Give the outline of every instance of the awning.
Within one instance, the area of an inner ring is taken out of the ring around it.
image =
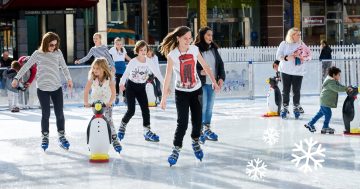
[[[76,8],[88,8],[94,6],[98,3],[99,0],[9,0],[9,1],[2,5],[0,5],[0,9],[11,10],[31,10],[50,9],[55,9]]]

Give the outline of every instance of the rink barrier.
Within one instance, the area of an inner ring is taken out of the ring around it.
[[[217,98],[245,98],[249,99],[262,98],[266,97],[267,92],[269,88],[265,81],[270,77],[274,76],[275,72],[272,68],[272,61],[257,61],[249,60],[251,61],[231,62],[225,62],[226,79],[220,93],[216,94]],[[91,66],[69,66],[69,70],[73,80],[74,87],[71,91],[67,89],[66,83],[64,77],[62,83],[64,99],[64,104],[74,104],[79,105],[83,103],[83,93],[87,78],[88,72]],[[322,63],[316,59],[305,63],[307,72],[303,78],[301,94],[303,95],[319,95],[322,83]],[[333,65],[338,67],[342,70],[341,79],[341,83],[348,86],[348,85],[359,86],[360,82],[360,76],[359,78],[360,68],[359,64],[360,59],[336,59],[323,61],[331,61]],[[4,108],[8,106],[7,96],[5,90],[0,90],[0,107]],[[37,98],[36,89],[30,92],[30,97],[34,100],[30,107],[39,107],[39,103]],[[166,61],[165,64],[160,64],[160,69],[163,75],[165,75],[166,65]],[[172,92],[169,99],[172,99],[174,92]],[[35,89],[35,80],[32,85]],[[171,86],[172,91],[174,91],[173,86]],[[279,86],[281,91],[281,83]],[[173,85],[173,80],[170,84]]]

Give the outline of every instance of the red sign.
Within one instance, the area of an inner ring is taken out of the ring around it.
[[[324,25],[325,23],[325,17],[321,16],[313,16],[309,17],[303,17],[303,24],[306,25]]]

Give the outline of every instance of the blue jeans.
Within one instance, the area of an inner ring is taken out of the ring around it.
[[[214,102],[215,97],[215,93],[213,89],[211,84],[204,84],[202,88],[203,92],[202,109],[202,123],[203,125],[211,123],[212,113]]]
[[[332,114],[331,108],[323,106],[320,106],[320,110],[319,111],[312,119],[309,123],[309,125],[313,125],[323,116],[325,116],[325,120],[323,126],[323,128],[329,128],[329,124]]]

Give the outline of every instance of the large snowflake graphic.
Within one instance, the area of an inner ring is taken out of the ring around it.
[[[322,153],[326,150],[320,146],[322,145],[317,143],[319,142],[313,140],[312,138],[309,139],[304,139],[304,142],[307,146],[307,149],[304,149],[303,142],[303,141],[300,141],[299,145],[295,143],[296,148],[291,151],[295,152],[299,152],[302,154],[299,156],[295,153],[291,156],[295,158],[291,160],[291,162],[295,162],[295,166],[297,167],[305,173],[310,172],[312,172],[311,163],[312,160],[314,168],[316,171],[318,167],[322,167],[322,162],[324,162],[324,159],[320,157],[325,157],[325,154]],[[299,163],[300,164],[303,159],[305,161],[303,165],[299,167]],[[314,158],[319,157],[318,160]],[[314,147],[314,152],[313,150]]]
[[[261,160],[258,158],[250,161],[249,160],[246,170],[246,174],[251,178],[254,180],[258,180],[263,179],[264,176],[265,178],[265,173],[267,169],[266,170],[267,165]]]
[[[265,130],[263,134],[263,138],[264,142],[270,145],[272,145],[276,144],[279,140],[279,136],[280,134],[278,130],[271,128],[269,128]]]

